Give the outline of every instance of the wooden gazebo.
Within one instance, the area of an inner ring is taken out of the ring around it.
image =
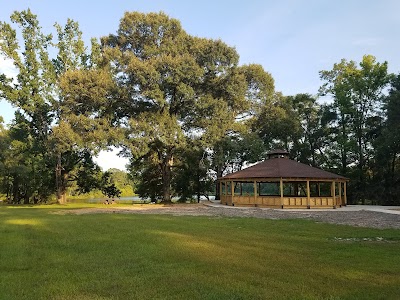
[[[284,208],[335,208],[343,206],[347,204],[346,190],[346,185],[348,178],[307,165],[295,161],[288,158],[288,153],[283,150],[274,150],[268,154],[268,159],[251,167],[227,175],[219,179],[221,203],[234,206],[250,206]]]

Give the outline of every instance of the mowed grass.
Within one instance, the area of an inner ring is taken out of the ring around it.
[[[269,220],[245,218],[225,218],[155,215],[119,214],[62,215],[53,213],[67,207],[52,206],[42,207],[14,207],[0,206],[0,299],[400,299],[400,230],[380,230],[331,225],[302,220]]]

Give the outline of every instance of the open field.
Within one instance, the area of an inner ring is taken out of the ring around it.
[[[0,299],[245,299],[400,299],[400,229],[375,229],[327,224],[304,219],[276,220],[253,218],[240,218],[233,216],[178,216],[148,212],[144,214],[100,213],[71,214],[65,212],[83,206],[76,205],[62,206],[23,207],[0,206]]]

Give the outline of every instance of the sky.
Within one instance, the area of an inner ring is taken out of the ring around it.
[[[305,93],[316,95],[320,86],[319,71],[332,69],[333,65],[343,59],[361,62],[363,55],[370,54],[375,56],[378,62],[388,61],[389,72],[400,73],[400,16],[400,0],[251,0],[244,1],[232,0],[82,0],[57,1],[51,0],[0,0],[0,21],[8,21],[13,11],[30,8],[33,13],[37,15],[44,32],[54,32],[53,24],[57,22],[62,25],[70,18],[78,22],[88,45],[90,38],[104,36],[116,32],[121,18],[126,11],[153,12],[162,11],[171,17],[180,20],[183,29],[191,35],[208,38],[220,39],[229,45],[235,47],[240,57],[240,64],[258,63],[274,77],[276,90],[286,95]],[[104,170],[113,167],[123,169],[127,160],[116,157],[115,153],[102,153],[97,160]],[[0,114],[8,124],[13,116],[13,111],[8,103],[0,100]],[[13,74],[12,65],[0,58],[0,73]]]

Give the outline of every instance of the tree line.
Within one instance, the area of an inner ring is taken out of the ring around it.
[[[10,102],[16,110],[14,118],[8,126],[0,125],[0,191],[13,203],[34,203],[46,201],[54,195],[60,203],[65,203],[68,188],[84,193],[98,188],[108,195],[118,195],[119,190],[109,172],[103,172],[92,158],[102,150],[119,147],[123,156],[129,158],[128,170],[138,195],[157,201],[170,202],[175,195],[184,201],[213,193],[218,197],[217,178],[264,159],[269,149],[282,148],[288,151],[292,159],[338,173],[350,179],[348,194],[350,203],[400,204],[398,195],[400,139],[398,133],[400,76],[388,73],[387,62],[379,63],[372,55],[365,55],[360,63],[343,59],[331,69],[319,72],[322,84],[318,95],[301,94],[286,96],[275,90],[273,77],[258,64],[240,65],[238,52],[223,41],[192,36],[185,32],[179,21],[161,13],[125,12],[117,32],[100,38],[92,38],[90,46],[85,45],[77,22],[68,19],[65,25],[55,24],[55,35],[43,33],[36,16],[29,9],[11,14],[10,23],[0,21],[0,54],[12,61],[17,72],[15,78],[0,73],[0,99]],[[329,101],[321,101],[321,96],[328,96]]]

